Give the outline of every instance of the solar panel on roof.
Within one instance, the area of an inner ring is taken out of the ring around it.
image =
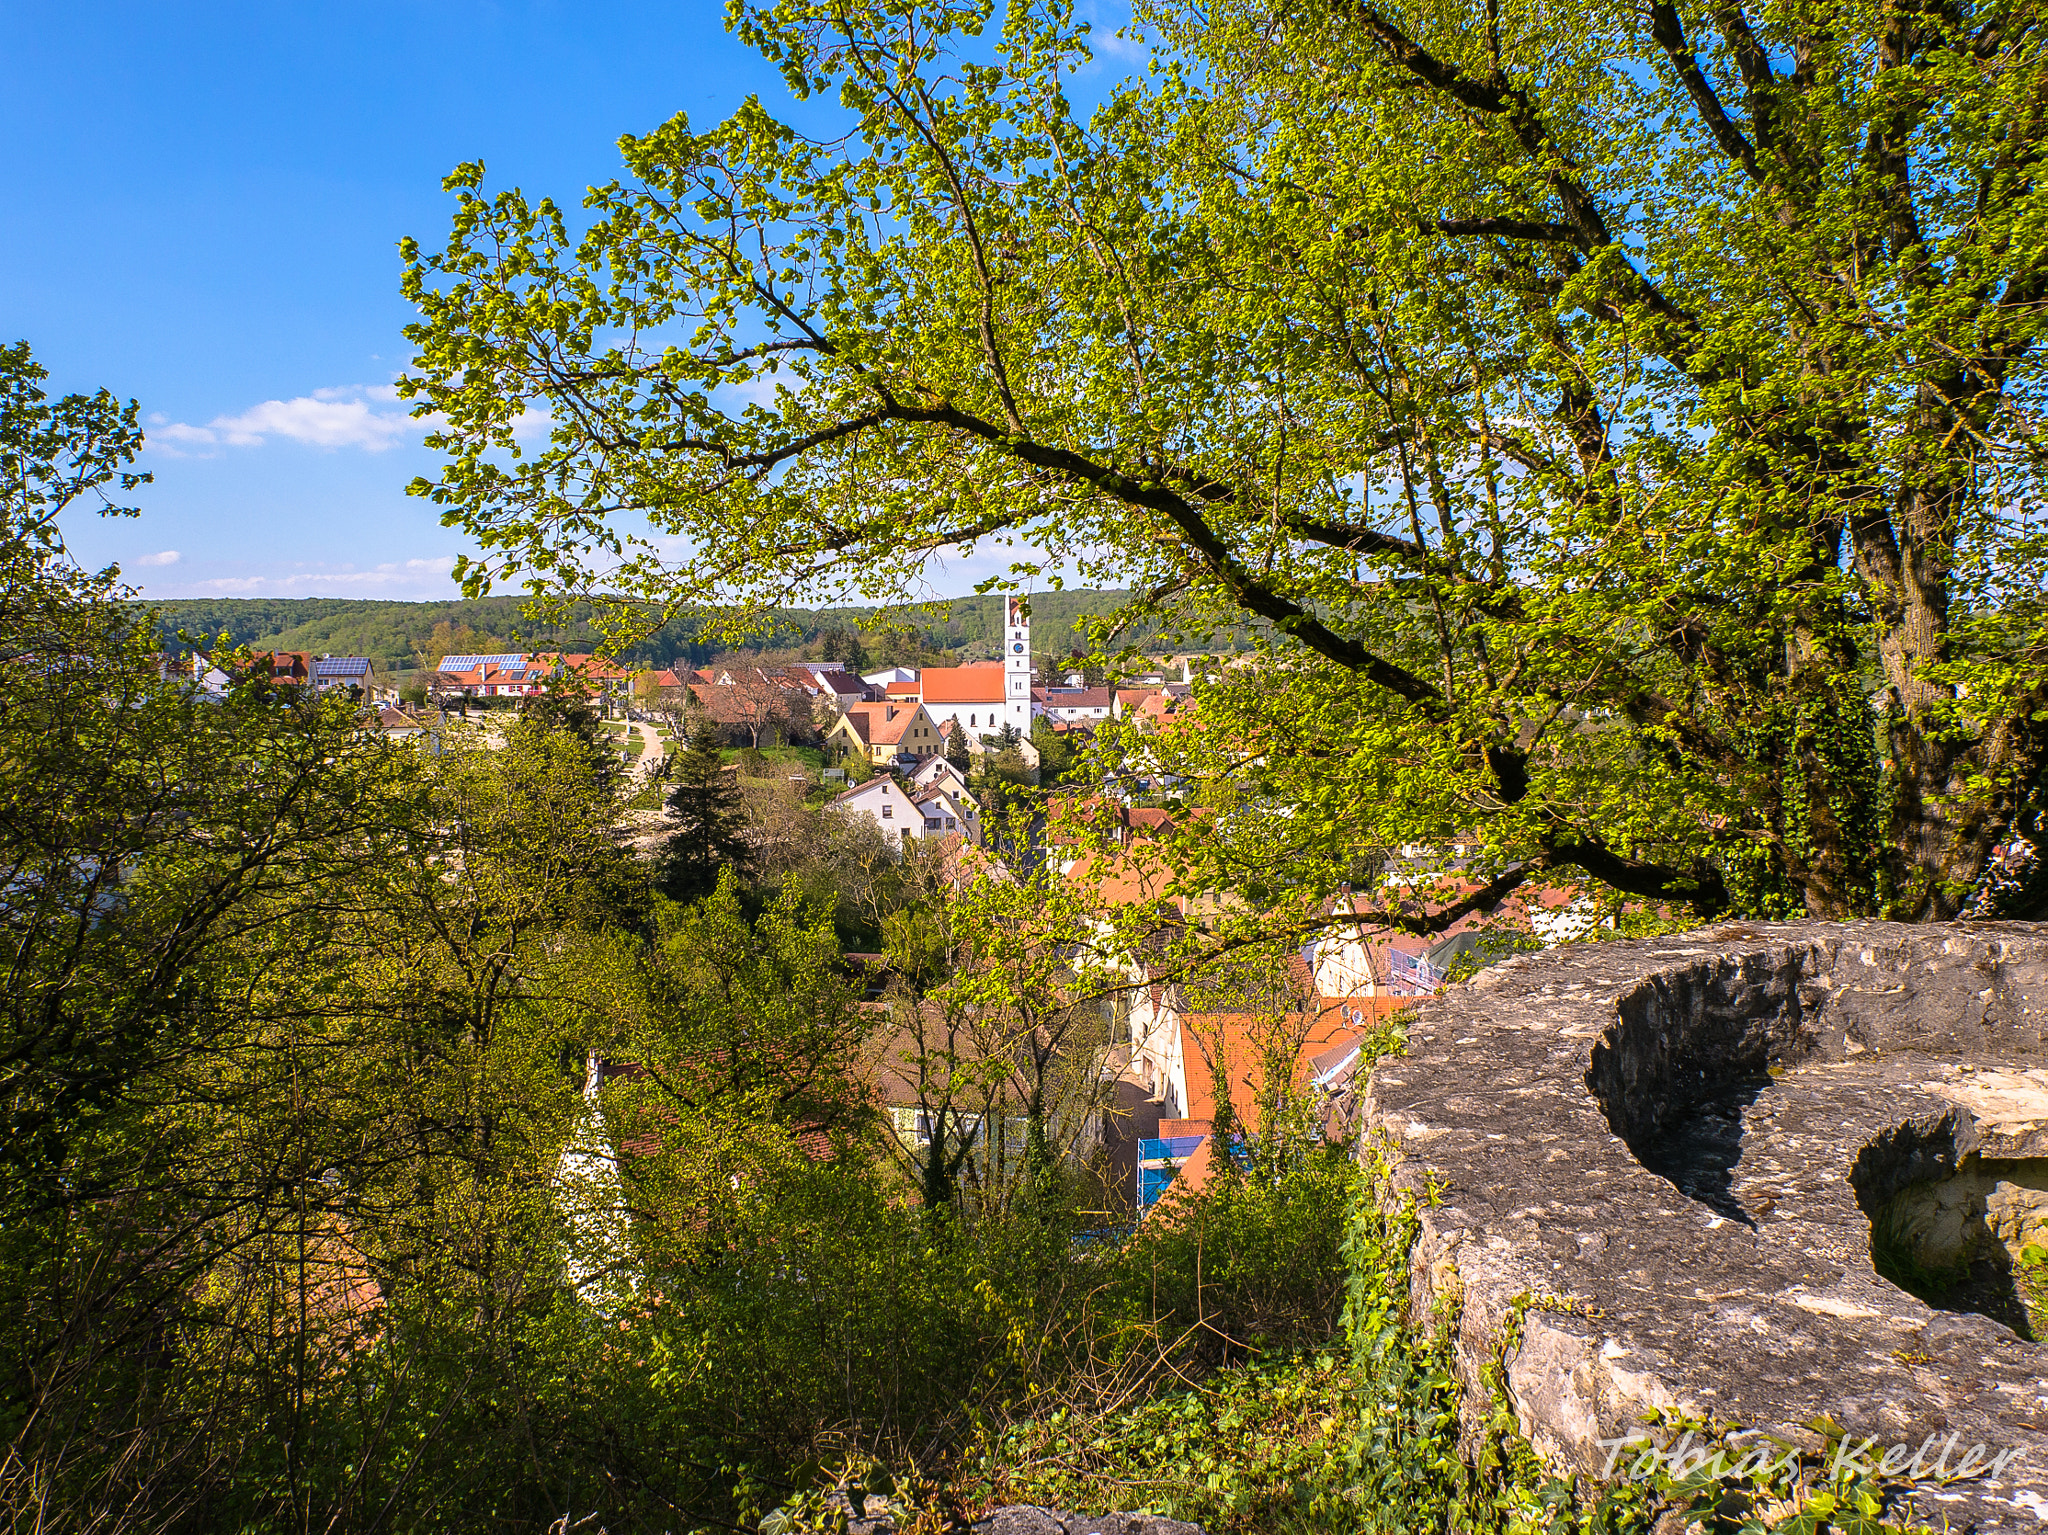
[[[370,668],[369,659],[360,657],[329,657],[314,661],[313,666],[315,675],[333,677],[366,675]]]
[[[477,654],[449,655],[442,658],[439,669],[445,671],[468,671],[486,665],[508,668],[525,666],[526,658],[525,653],[505,653],[501,654]]]

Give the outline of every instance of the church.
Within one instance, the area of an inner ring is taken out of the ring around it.
[[[1007,724],[1014,727],[1021,738],[1029,739],[1032,721],[1032,667],[1029,616],[1023,597],[1007,597],[1001,663],[983,662],[960,667],[923,669],[918,678],[918,697],[944,737],[957,720],[970,743],[978,746],[984,738],[995,738]]]

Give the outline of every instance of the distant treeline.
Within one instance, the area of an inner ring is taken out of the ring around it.
[[[595,651],[603,641],[584,608],[563,625],[536,624],[523,614],[524,598],[508,597],[411,602],[328,598],[220,598],[162,601],[145,605],[156,614],[165,649],[181,649],[179,630],[196,639],[227,633],[234,642],[276,649],[369,656],[387,673],[414,669],[452,629],[524,650]],[[736,646],[701,637],[707,614],[687,614],[623,653],[624,663],[654,667],[701,664],[730,651],[819,650],[833,637],[853,636],[877,666],[919,649],[956,655],[961,661],[998,655],[1004,598],[984,595],[897,611],[868,608],[778,611],[771,627]],[[1129,599],[1124,591],[1085,590],[1042,593],[1031,598],[1034,650],[1039,656],[1088,649],[1087,622],[1115,614]],[[1249,637],[1241,626],[1211,633],[1181,632],[1170,620],[1135,619],[1115,637],[1117,646],[1152,652],[1192,648],[1238,649]]]

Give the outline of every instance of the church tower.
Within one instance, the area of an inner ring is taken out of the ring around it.
[[[1028,610],[1026,599],[1014,595],[1006,597],[1006,619],[1003,642],[1005,686],[1003,719],[1006,724],[1013,725],[1022,736],[1029,738],[1032,723],[1031,692],[1033,678]]]

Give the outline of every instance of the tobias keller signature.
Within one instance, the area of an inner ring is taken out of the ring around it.
[[[1649,1480],[1662,1465],[1675,1481],[1703,1475],[1719,1479],[1769,1475],[1790,1470],[1802,1452],[1775,1439],[1761,1438],[1746,1446],[1734,1442],[1740,1434],[1717,1443],[1711,1440],[1696,1444],[1694,1431],[1688,1430],[1668,1448],[1661,1448],[1643,1432],[1595,1441],[1609,1453],[1602,1475],[1612,1477],[1626,1453],[1637,1451],[1623,1471],[1630,1480]],[[1829,1466],[1831,1477],[1847,1473],[1910,1480],[1954,1480],[1999,1476],[2008,1463],[2022,1454],[2024,1446],[1994,1451],[1983,1443],[1971,1445],[1952,1469],[1947,1464],[1961,1437],[1952,1431],[1930,1466],[1925,1461],[1941,1436],[1932,1433],[1917,1449],[1903,1442],[1881,1449],[1875,1436],[1858,1442],[1852,1434],[1835,1443]]]

